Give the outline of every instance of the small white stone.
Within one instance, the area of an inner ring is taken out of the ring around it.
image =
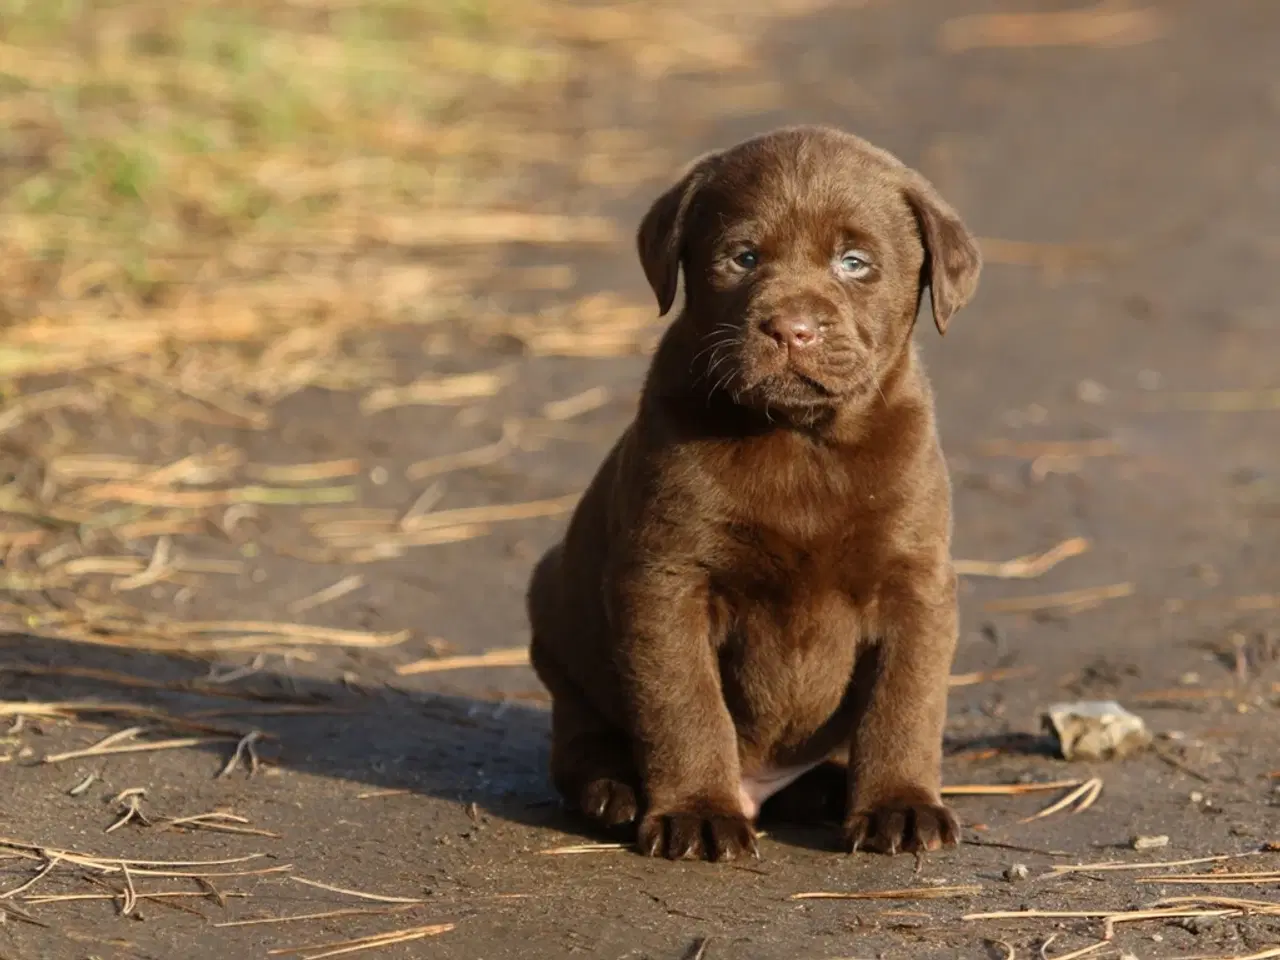
[[[1076,393],[1077,397],[1081,402],[1092,405],[1101,405],[1107,400],[1108,390],[1098,382],[1086,379],[1077,382]]]
[[[1136,835],[1130,838],[1130,845],[1133,850],[1143,850],[1163,848],[1169,845],[1171,839],[1166,835],[1158,835],[1148,836]]]
[[[1058,740],[1061,754],[1065,760],[1096,760],[1117,759],[1146,748],[1153,738],[1142,718],[1128,711],[1114,701],[1081,701],[1073,703],[1062,703],[1051,705],[1042,717],[1043,726],[1054,733]]]
[[[1026,880],[1029,876],[1029,869],[1026,865],[1019,863],[1014,863],[1005,870],[1003,875],[1006,880],[1010,882],[1016,882]]]

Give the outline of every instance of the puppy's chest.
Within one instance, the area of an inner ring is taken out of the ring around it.
[[[850,627],[874,606],[879,580],[890,553],[886,518],[873,490],[860,490],[859,476],[836,457],[792,443],[788,447],[738,448],[726,466],[720,489],[729,495],[703,505],[705,553],[701,560],[727,625],[739,633],[778,635],[791,647],[802,651],[834,642],[837,635],[850,636]]]
[[[875,586],[857,575],[857,543],[842,537],[827,543],[798,545],[774,531],[741,527],[726,531],[729,538],[711,578],[711,602],[723,690],[743,742],[754,744],[762,756],[782,757],[822,739],[821,732],[841,717],[860,644],[876,614]]]
[[[848,693],[866,624],[866,610],[844,592],[826,583],[805,587],[792,583],[790,589],[767,592],[722,591],[712,598],[723,627],[718,651],[722,690],[742,742],[760,761],[783,764],[806,761],[813,749],[826,750],[824,731],[838,728],[848,706]]]

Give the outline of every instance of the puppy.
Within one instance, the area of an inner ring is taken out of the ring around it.
[[[950,487],[935,428],[931,392],[910,336],[926,286],[939,333],[975,292],[981,265],[979,249],[955,212],[922,176],[858,137],[827,128],[786,128],[700,158],[649,210],[638,231],[638,254],[663,316],[673,307],[681,267],[685,278],[685,305],[659,342],[634,420],[610,452],[571,519],[566,536],[538,562],[527,595],[534,667],[553,697],[551,776],[568,803],[608,827],[638,821],[638,847],[646,855],[723,860],[758,854],[753,823],[764,800],[790,785],[791,807],[817,817],[838,810],[847,850],[926,851],[957,843],[958,824],[940,797],[941,742],[957,624],[956,582],[950,554]]]

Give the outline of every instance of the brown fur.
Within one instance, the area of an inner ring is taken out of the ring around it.
[[[931,393],[910,338],[924,288],[929,286],[939,332],[974,293],[981,264],[976,246],[960,220],[922,177],[857,137],[820,127],[780,130],[699,160],[646,214],[637,237],[641,261],[664,315],[675,301],[678,270],[685,270],[686,303],[657,348],[635,419],[611,451],[578,507],[565,536],[537,565],[529,590],[533,664],[553,696],[552,775],[568,802],[609,826],[639,821],[639,848],[648,855],[726,859],[756,850],[752,810],[741,799],[740,783],[766,770],[843,759],[841,808],[848,847],[894,852],[956,843],[957,823],[940,798],[941,738],[957,623],[948,478],[936,435]],[[777,800],[816,815],[829,807],[830,766],[803,776]]]

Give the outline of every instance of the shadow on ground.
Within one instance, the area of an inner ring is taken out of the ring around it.
[[[35,726],[48,723],[38,717],[41,704],[78,704],[68,711],[104,726],[82,736],[86,746],[113,732],[139,724],[150,730],[129,743],[200,734],[199,724],[227,735],[197,746],[229,762],[236,750],[237,738],[258,731],[263,736],[256,749],[263,762],[322,776],[361,783],[374,790],[407,790],[478,807],[510,821],[574,832],[575,819],[562,810],[546,774],[549,715],[543,708],[510,700],[493,701],[442,693],[408,692],[299,678],[281,672],[218,669],[193,659],[10,634],[0,639],[0,696],[21,716],[20,703],[31,701]],[[177,721],[149,723],[143,710],[156,711]],[[17,762],[43,763],[50,750]]]
[[[482,699],[453,693],[412,691],[306,678],[267,669],[212,667],[203,660],[13,634],[0,638],[0,696],[19,717],[23,701],[33,704],[30,719],[39,730],[50,705],[63,704],[65,713],[94,723],[94,729],[77,731],[85,748],[69,747],[63,740],[18,760],[19,765],[107,759],[79,752],[104,738],[138,726],[138,736],[111,744],[110,749],[187,736],[209,738],[192,747],[218,756],[210,776],[247,775],[251,755],[241,750],[234,769],[227,769],[245,737],[253,737],[253,752],[265,764],[366,786],[369,791],[407,791],[458,804],[508,822],[581,836],[585,840],[631,840],[627,830],[608,834],[564,808],[547,775],[550,717],[544,706],[507,699]],[[825,853],[838,850],[837,824],[797,824],[772,815],[767,807],[761,824],[784,844]],[[1053,747],[1046,738],[1025,734],[947,738],[947,755],[995,749],[1006,755],[1051,756]]]

